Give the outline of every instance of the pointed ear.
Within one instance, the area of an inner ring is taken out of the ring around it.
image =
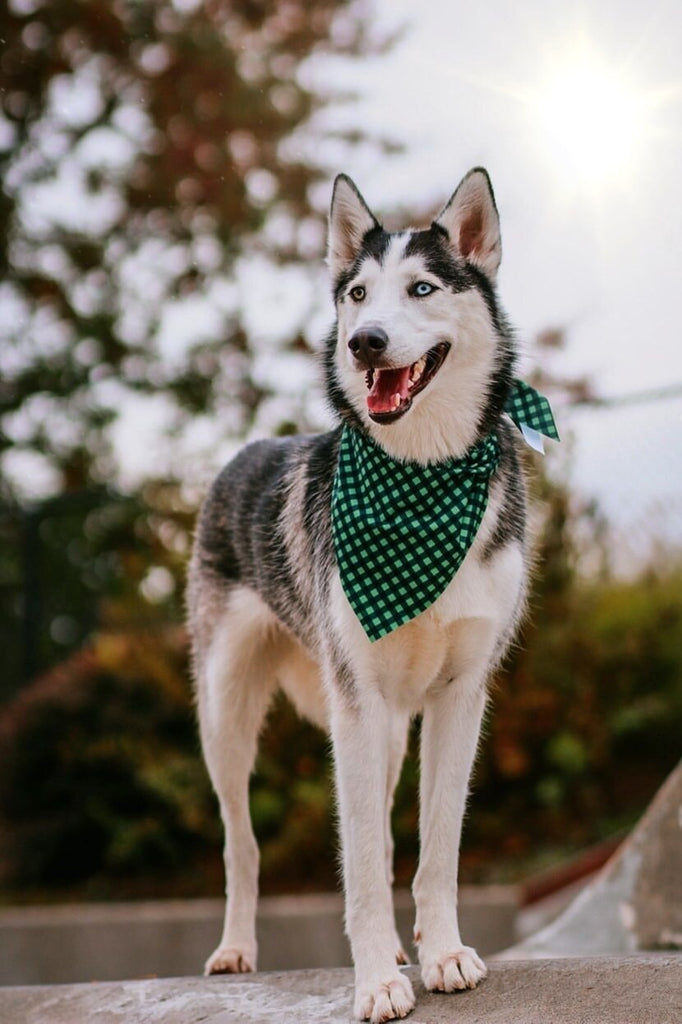
[[[501,262],[501,242],[498,213],[489,176],[483,168],[474,168],[464,178],[449,201],[434,222],[447,231],[453,246],[462,257],[482,270],[493,281]]]
[[[379,223],[371,212],[351,179],[343,174],[339,174],[335,180],[330,211],[327,261],[333,277],[338,277],[342,270],[354,262],[366,233],[374,228],[380,227]]]

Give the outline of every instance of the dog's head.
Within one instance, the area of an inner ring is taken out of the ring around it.
[[[513,347],[509,330],[496,302],[494,284],[501,257],[499,220],[490,181],[484,169],[474,169],[464,179],[430,228],[394,233],[385,231],[347,175],[337,176],[330,211],[328,262],[332,277],[338,324],[327,353],[328,379],[332,401],[395,456],[427,462],[462,454],[491,427],[505,400],[513,369]]]

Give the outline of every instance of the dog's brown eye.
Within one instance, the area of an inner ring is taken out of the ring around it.
[[[366,294],[366,289],[362,286],[358,285],[353,287],[350,291],[350,296],[354,302],[361,302],[365,298]]]

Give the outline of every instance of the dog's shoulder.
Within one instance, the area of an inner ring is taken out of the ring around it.
[[[291,561],[292,537],[297,535],[309,542],[329,534],[328,523],[333,477],[338,456],[340,429],[317,435],[295,435],[251,442],[241,449],[216,477],[202,506],[195,541],[195,554],[203,566],[227,581],[247,581],[262,589],[266,572],[276,567],[279,577],[286,575],[286,567]]]
[[[283,501],[299,476],[312,483],[322,484],[333,476],[338,450],[340,429],[328,433],[315,435],[290,435],[278,438],[258,440],[245,445],[224,467],[213,482],[202,508],[202,520],[206,520],[219,510],[225,515],[243,514],[252,519],[255,509],[272,514]]]

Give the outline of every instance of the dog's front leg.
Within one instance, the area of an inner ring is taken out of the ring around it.
[[[457,878],[460,835],[469,779],[486,701],[484,673],[457,678],[430,696],[424,706],[421,737],[420,796],[420,862],[413,886],[416,908],[415,941],[418,946],[424,984],[429,990],[449,992],[474,987],[486,975],[486,968],[474,949],[462,945],[457,916]]]
[[[391,764],[391,712],[381,694],[371,691],[348,696],[337,694],[332,701],[331,723],[343,858],[346,910],[346,928],[350,941],[355,969],[355,1017],[376,1023],[404,1017],[414,1006],[414,996],[409,979],[400,973],[396,961],[396,938],[391,891],[386,864],[386,793]]]

